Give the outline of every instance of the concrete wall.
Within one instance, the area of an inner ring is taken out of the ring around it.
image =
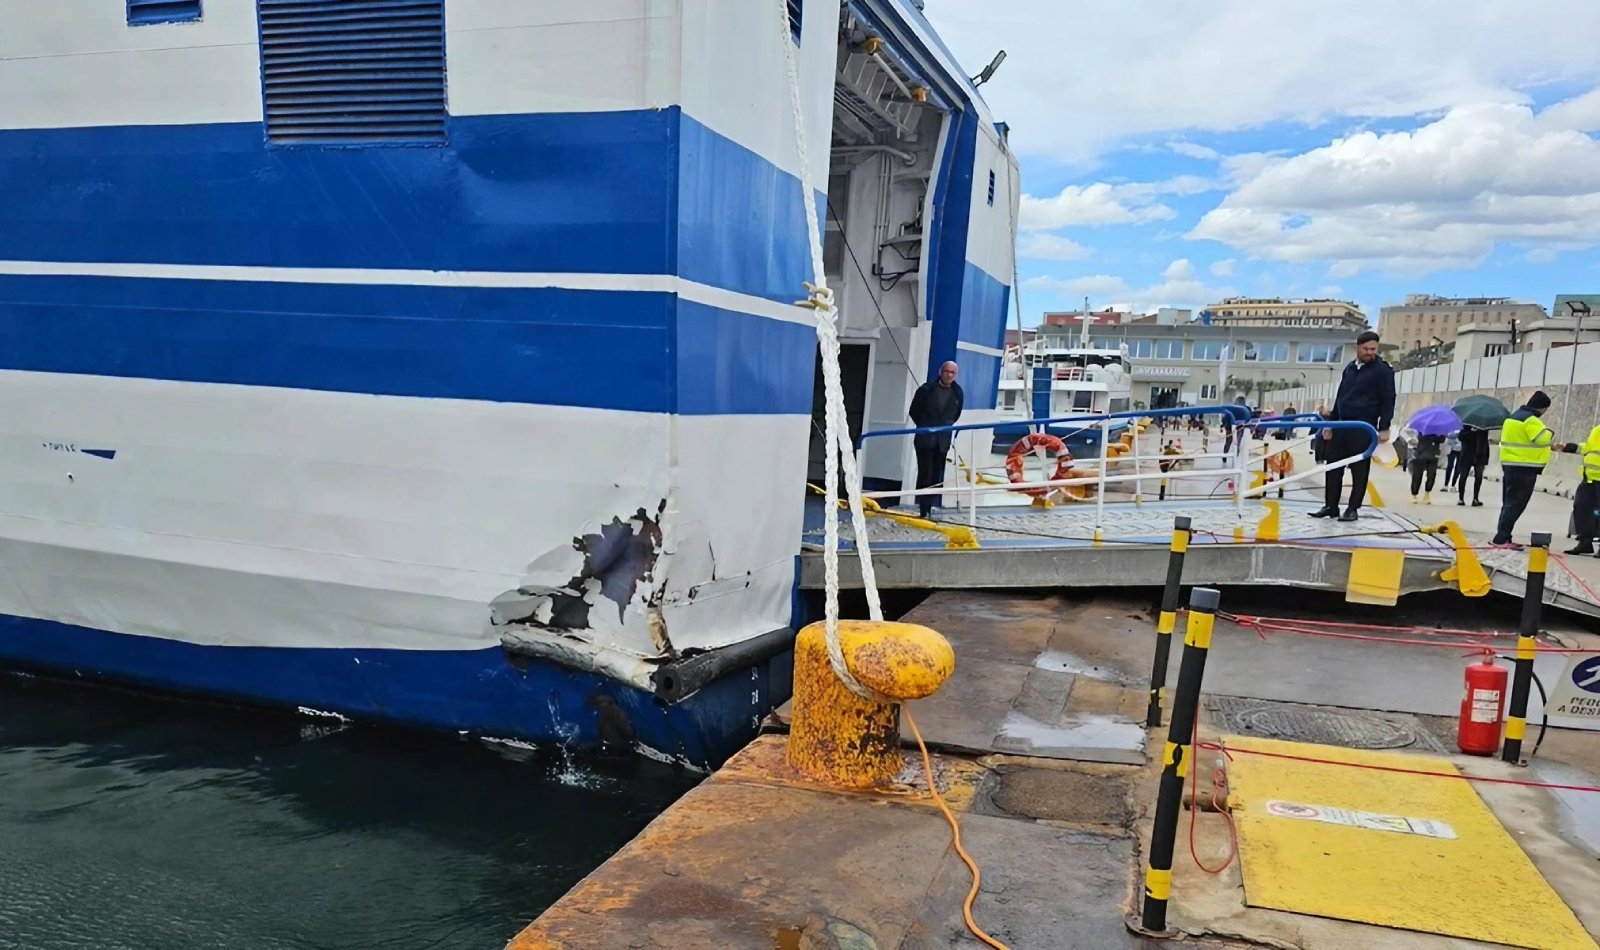
[[[1466,395],[1483,394],[1494,396],[1511,408],[1519,406],[1537,390],[1544,390],[1552,399],[1552,407],[1543,417],[1560,441],[1582,441],[1594,426],[1600,425],[1600,342],[1573,347],[1564,347],[1469,360],[1397,373],[1396,419],[1402,421],[1429,404],[1450,403]],[[1558,454],[1541,479],[1540,490],[1568,496],[1581,477],[1579,457]],[[1274,404],[1290,404],[1311,409],[1332,404],[1337,382],[1272,394]],[[1490,478],[1498,478],[1498,466],[1491,461]]]

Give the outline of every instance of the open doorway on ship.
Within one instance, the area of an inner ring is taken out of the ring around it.
[[[848,430],[853,441],[862,431],[869,371],[872,357],[872,345],[842,342],[840,356],[842,386],[845,400]],[[824,478],[825,391],[820,352],[815,359],[813,401],[807,478],[812,484],[821,485]]]

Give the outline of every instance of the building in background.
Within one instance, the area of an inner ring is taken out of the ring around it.
[[[1364,312],[1352,302],[1332,299],[1298,299],[1233,297],[1208,306],[1201,314],[1201,322],[1217,326],[1246,327],[1301,327],[1346,330],[1358,333],[1369,328],[1368,320]]]
[[[1181,322],[1162,323],[1163,313],[1128,317],[1125,322],[1090,326],[1090,344],[1099,347],[1125,346],[1132,368],[1134,407],[1142,409],[1232,402],[1241,395],[1252,405],[1269,405],[1281,410],[1285,406],[1271,397],[1273,392],[1335,381],[1346,362],[1353,358],[1354,339],[1361,328],[1292,325],[1238,326]],[[1044,347],[1076,346],[1080,339],[1082,323],[1039,327],[1037,340]]]
[[[1593,308],[1600,308],[1600,294],[1563,294],[1556,297],[1550,312],[1552,317],[1562,317],[1583,315],[1587,321]]]
[[[1044,314],[1041,322],[1042,326],[1068,326],[1081,327],[1086,318],[1085,311],[1070,311],[1068,312],[1048,312]],[[1088,312],[1087,319],[1091,326],[1114,325],[1123,322],[1133,315],[1127,312],[1108,309],[1098,312]]]
[[[1580,317],[1542,317],[1529,322],[1469,324],[1458,329],[1452,362],[1551,349],[1582,343],[1600,342],[1600,321],[1592,320],[1585,314]]]
[[[1417,350],[1456,342],[1458,331],[1469,325],[1497,324],[1508,326],[1514,322],[1525,327],[1546,317],[1546,312],[1540,304],[1519,302],[1506,297],[1480,297],[1448,298],[1425,294],[1410,294],[1403,304],[1381,307],[1378,328],[1384,343],[1395,345],[1401,355]]]

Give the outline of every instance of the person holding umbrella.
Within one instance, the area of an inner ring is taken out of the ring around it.
[[[1488,430],[1473,425],[1463,424],[1459,437],[1461,453],[1456,473],[1456,485],[1458,492],[1458,506],[1466,506],[1467,483],[1469,474],[1473,477],[1472,507],[1482,507],[1481,490],[1489,458]]]
[[[1499,400],[1491,396],[1481,394],[1461,398],[1455,402],[1452,409],[1462,424],[1460,436],[1461,456],[1456,474],[1456,486],[1458,490],[1458,506],[1466,506],[1466,487],[1469,474],[1473,477],[1472,506],[1481,508],[1481,490],[1489,458],[1489,431],[1500,427],[1511,413]]]
[[[1410,463],[1412,500],[1417,503],[1419,490],[1423,490],[1422,503],[1431,505],[1431,492],[1434,486],[1445,437],[1461,429],[1461,421],[1448,405],[1433,405],[1422,409],[1412,417],[1407,427],[1414,435],[1412,455]],[[1424,489],[1424,475],[1427,482]]]

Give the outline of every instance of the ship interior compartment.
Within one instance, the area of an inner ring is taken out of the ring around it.
[[[904,427],[911,395],[927,375],[930,345],[925,274],[929,271],[930,243],[924,239],[926,223],[932,220],[944,140],[956,116],[880,30],[845,6],[840,14],[826,207],[821,208],[825,273],[838,305],[844,390],[851,433]],[[897,487],[914,467],[911,443],[908,439],[871,439],[862,449],[863,478],[872,487]],[[812,416],[808,480],[821,485],[824,462],[824,395],[819,354]]]

